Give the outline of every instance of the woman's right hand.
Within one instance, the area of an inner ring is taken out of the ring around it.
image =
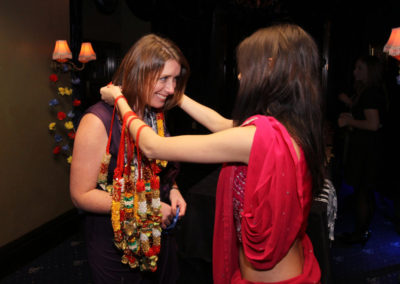
[[[348,126],[351,120],[353,120],[352,114],[350,113],[342,113],[339,115],[338,122],[338,126],[341,127]]]
[[[115,99],[122,94],[120,86],[116,86],[112,84],[110,84],[100,89],[101,99],[111,106],[114,105]]]
[[[161,209],[160,209],[162,216],[162,223],[161,225],[162,229],[166,229],[171,223],[173,219],[174,215],[173,215],[171,206],[169,204],[162,202],[161,203]]]

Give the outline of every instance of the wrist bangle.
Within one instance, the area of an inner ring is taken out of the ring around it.
[[[139,119],[139,118],[136,114],[135,116],[131,116],[127,119],[131,118],[130,119],[127,124],[127,129],[131,128],[130,127],[131,121],[132,123],[135,119]]]
[[[116,105],[119,99],[123,98],[123,100],[124,98],[126,102],[127,101],[125,97],[123,96],[125,95],[120,94],[122,95],[117,96],[115,99],[114,104]]]
[[[133,116],[138,116],[132,111],[128,111],[128,113],[127,111],[123,117],[123,121],[124,121],[126,122],[129,118]]]

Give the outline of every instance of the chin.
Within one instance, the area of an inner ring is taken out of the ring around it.
[[[166,105],[164,104],[151,104],[150,106],[155,109],[161,109]]]
[[[165,105],[165,101],[154,101],[150,103],[150,106],[153,108],[158,109],[162,109]]]

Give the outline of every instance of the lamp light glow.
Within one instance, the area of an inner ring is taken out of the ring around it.
[[[67,62],[70,59],[72,59],[72,54],[66,40],[57,40],[55,46],[52,57],[52,59],[57,61],[61,63]]]
[[[94,51],[90,42],[83,42],[81,46],[81,48],[80,53],[78,58],[79,62],[84,63],[86,63],[93,60],[96,60],[96,55]]]
[[[400,27],[398,27],[392,29],[388,42],[385,45],[383,50],[384,52],[400,61]]]

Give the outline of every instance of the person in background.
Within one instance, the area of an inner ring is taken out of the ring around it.
[[[318,194],[324,183],[325,154],[323,136],[318,48],[310,35],[297,25],[280,24],[260,29],[242,41],[237,49],[239,88],[232,121],[223,117],[211,109],[198,103],[186,96],[180,101],[180,107],[214,133],[206,135],[186,135],[171,137],[160,137],[133,113],[124,99],[115,100],[125,92],[117,86],[108,86],[101,88],[102,99],[111,105],[116,103],[121,115],[131,122],[129,131],[146,156],[153,158],[200,163],[224,163],[220,175],[217,189],[213,247],[213,276],[215,284],[226,283],[319,283],[321,275],[319,265],[314,255],[312,245],[305,231],[313,194]]]
[[[85,232],[88,258],[94,283],[176,283],[178,276],[178,265],[176,251],[177,246],[174,235],[170,233],[161,235],[161,249],[157,266],[154,261],[150,268],[156,272],[147,272],[147,267],[135,264],[130,256],[124,254],[126,265],[120,261],[127,248],[118,249],[114,244],[118,238],[111,220],[111,208],[115,197],[106,191],[113,182],[114,170],[117,164],[120,147],[122,117],[113,116],[113,108],[103,102],[98,102],[87,110],[81,121],[76,135],[70,177],[70,193],[74,205],[85,212]],[[165,127],[164,112],[177,104],[182,96],[189,76],[189,67],[185,58],[177,46],[169,40],[150,33],[138,40],[125,55],[113,78],[113,82],[121,86],[126,96],[126,102],[136,111],[140,118],[153,128],[158,135],[169,136]],[[134,181],[138,181],[139,167],[145,179],[147,175],[160,178],[160,185],[159,189],[161,202],[156,208],[162,215],[161,226],[164,230],[169,225],[178,208],[180,217],[185,214],[186,204],[175,182],[179,168],[177,163],[173,162],[150,160],[141,154],[139,162],[137,153],[127,167],[133,167]],[[107,170],[102,161],[107,148],[111,156]],[[129,228],[136,230],[136,222],[123,224],[125,233]],[[105,171],[105,185],[98,181],[100,170]],[[121,202],[115,202],[119,209],[124,207]],[[124,155],[121,160],[126,161],[128,156]],[[130,204],[124,203],[125,209]]]
[[[338,127],[347,127],[349,130],[349,136],[346,160],[344,164],[344,180],[354,188],[355,198],[355,227],[353,232],[347,232],[339,236],[339,240],[349,244],[354,244],[358,243],[365,244],[369,238],[370,234],[369,228],[374,214],[375,206],[374,190],[376,189],[379,176],[379,168],[381,167],[382,139],[381,131],[383,126],[383,120],[385,105],[385,98],[382,86],[382,67],[378,58],[373,56],[361,56],[356,62],[353,73],[354,79],[354,92],[351,96],[342,92],[339,96],[339,100],[345,103],[350,111],[339,114],[338,123]]]

